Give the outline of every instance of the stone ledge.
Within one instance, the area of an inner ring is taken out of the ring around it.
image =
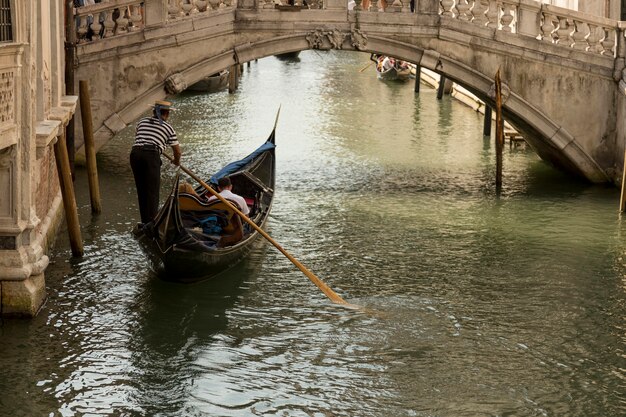
[[[44,120],[39,122],[38,122],[35,128],[36,134],[36,158],[41,159],[45,153],[45,149],[49,146],[55,143],[57,138],[60,133],[61,126],[61,122],[57,120]]]
[[[45,301],[46,295],[45,279],[44,272],[50,262],[48,256],[42,255],[43,251],[48,251],[56,237],[57,232],[62,220],[62,200],[60,192],[51,205],[47,215],[41,225],[40,231],[30,247],[23,247],[19,250],[13,251],[1,251],[2,259],[6,260],[6,254],[12,254],[15,261],[12,265],[0,266],[0,316],[7,317],[35,317]],[[25,259],[34,257],[40,256],[35,262],[25,263]],[[22,266],[15,266],[21,262]]]
[[[24,280],[18,281],[0,281],[0,315],[3,317],[35,317],[46,299],[46,292],[44,274],[42,273],[37,275],[31,276]]]
[[[17,127],[14,123],[10,125],[2,128],[0,128],[0,150],[1,150],[10,146],[17,144]]]

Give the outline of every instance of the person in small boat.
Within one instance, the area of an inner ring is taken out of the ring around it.
[[[395,66],[395,59],[391,57],[387,56],[379,56],[378,59],[378,64],[377,64],[379,72],[382,72],[387,71],[391,69]]]
[[[232,183],[229,177],[223,177],[218,179],[218,190],[220,195],[226,199],[230,200],[235,202],[240,210],[246,215],[250,214],[249,213],[249,209],[245,199],[241,196],[232,192]],[[208,200],[209,202],[213,201],[218,198],[212,195]]]
[[[175,130],[167,121],[172,109],[171,102],[159,100],[154,103],[152,116],[141,119],[136,126],[135,141],[130,154],[130,163],[135,181],[141,219],[141,223],[147,223],[154,219],[158,211],[160,183],[161,155],[168,145],[172,148],[174,161],[173,163],[178,166],[181,158],[181,151]]]

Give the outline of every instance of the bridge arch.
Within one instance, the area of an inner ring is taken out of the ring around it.
[[[608,49],[592,53],[567,50],[555,43],[541,43],[536,24],[544,14],[543,6],[537,6],[530,19],[518,21],[518,28],[527,33],[519,35],[434,14],[368,13],[346,11],[345,5],[334,9],[282,14],[278,11],[265,9],[227,9],[171,22],[164,20],[160,26],[122,38],[103,39],[102,43],[82,46],[79,50],[79,77],[95,80],[94,74],[110,73],[109,77],[97,81],[94,117],[97,147],[101,145],[116,133],[142,115],[156,99],[180,92],[204,77],[235,65],[272,55],[311,49],[337,49],[395,56],[434,71],[466,88],[487,104],[494,105],[491,93],[495,71],[502,65],[508,94],[503,104],[504,118],[522,132],[540,157],[565,170],[594,182],[615,180],[616,153],[615,98],[615,74],[620,67],[619,62],[605,53]],[[594,120],[592,130],[577,116],[578,112],[586,113],[585,119]],[[567,84],[569,97],[560,97],[562,84]],[[611,30],[609,22],[601,22],[607,34]],[[585,102],[591,94],[594,100]]]
[[[604,172],[576,141],[572,134],[543,112],[511,90],[504,98],[503,109],[504,118],[524,134],[526,140],[541,158],[564,170],[595,182],[602,182],[610,180]],[[231,51],[208,58],[184,68],[176,68],[174,73],[151,86],[142,94],[129,103],[123,111],[127,116],[127,122],[118,126],[118,131],[140,116],[154,100],[184,91],[187,87],[207,76],[228,68],[234,65],[274,55],[311,49],[306,34],[294,34],[237,46]],[[378,38],[373,43],[377,49],[368,48],[361,51],[352,49],[357,52],[374,53],[393,56],[409,61],[436,72],[469,90],[481,100],[491,106],[495,106],[493,95],[494,88],[493,75],[485,74],[432,50],[424,50],[392,39]],[[113,111],[106,119],[116,118],[117,112]],[[107,128],[111,138],[115,132]]]

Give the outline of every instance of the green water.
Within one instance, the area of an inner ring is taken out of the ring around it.
[[[76,187],[86,256],[71,260],[66,230],[61,230],[46,273],[49,298],[38,317],[31,321],[4,320],[0,329],[0,416],[452,416],[617,416],[626,414],[626,375],[624,315],[626,265],[623,222],[617,212],[619,193],[615,188],[578,183],[545,164],[529,149],[505,147],[502,196],[494,193],[495,163],[493,140],[482,136],[482,116],[449,97],[436,100],[436,91],[424,85],[416,96],[412,85],[378,82],[372,68],[359,72],[368,62],[367,54],[306,51],[294,62],[269,57],[245,67],[238,93],[183,94],[173,98],[179,110],[171,118],[183,144],[183,163],[203,177],[256,148],[269,134],[279,105],[276,196],[269,225],[270,234],[346,300],[370,310],[369,314],[333,305],[305,276],[269,244],[259,244],[247,260],[215,280],[185,286],[160,280],[152,274],[130,231],[139,218],[128,158],[133,133],[132,126],[113,139],[98,155],[103,214],[91,217],[85,171],[78,169]],[[162,194],[167,192],[174,174],[164,164]]]

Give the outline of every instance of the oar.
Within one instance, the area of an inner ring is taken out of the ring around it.
[[[362,72],[371,66],[374,62],[373,61],[369,63],[366,66],[359,70],[359,72]]]
[[[271,243],[297,267],[334,303],[352,306],[352,305],[344,300],[327,285],[301,263],[290,254],[277,242],[272,238],[262,229],[257,225],[247,216],[207,184],[190,170],[180,165],[180,169],[182,170],[203,186],[209,192],[232,209],[246,222],[258,232],[267,240]],[[173,162],[173,158],[165,153],[164,154],[169,160]]]

